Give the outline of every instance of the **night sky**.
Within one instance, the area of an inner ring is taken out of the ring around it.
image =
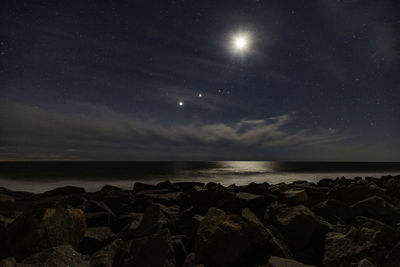
[[[399,63],[400,21],[400,1],[337,0],[247,1],[184,0],[168,1],[7,1],[2,1],[0,47],[0,160],[283,160],[400,161],[400,67]]]

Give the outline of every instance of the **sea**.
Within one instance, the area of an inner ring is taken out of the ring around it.
[[[344,177],[348,178],[363,177],[380,177],[386,175],[400,175],[400,162],[288,162],[266,161],[206,161],[186,162],[182,161],[176,162],[136,162],[40,162],[0,162],[0,186],[13,190],[34,192],[39,193],[66,185],[83,187],[88,191],[96,191],[107,184],[116,186],[126,189],[132,189],[135,182],[154,184],[168,180],[172,182],[192,181],[205,183],[214,182],[227,186],[232,184],[243,185],[253,182],[275,184],[284,182],[289,183],[300,180],[314,182],[324,178],[331,178]]]

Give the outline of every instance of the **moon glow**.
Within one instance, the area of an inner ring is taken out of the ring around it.
[[[231,42],[231,46],[234,52],[237,53],[243,53],[249,50],[250,43],[250,39],[249,34],[245,33],[241,32],[243,33],[238,33],[232,36]]]

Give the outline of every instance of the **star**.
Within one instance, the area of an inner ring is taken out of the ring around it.
[[[199,93],[198,96],[200,98],[204,97],[203,96],[202,93]]]
[[[182,101],[179,101],[178,104],[181,108],[184,104]]]

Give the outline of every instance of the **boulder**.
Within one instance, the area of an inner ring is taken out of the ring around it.
[[[111,241],[116,238],[116,235],[111,231],[109,227],[98,227],[94,228],[87,228],[87,229],[82,240],[79,245],[78,250],[80,253],[85,254],[91,254],[95,252],[104,246]]]
[[[182,192],[169,192],[169,191],[165,193],[163,192],[158,192],[161,190],[152,190],[148,191],[142,191],[137,195],[151,200],[155,203],[157,203],[162,204],[167,206],[176,205],[180,205],[181,201],[181,196]]]
[[[400,238],[400,233],[393,228],[377,220],[366,217],[359,216],[355,218],[355,223],[363,239],[371,241],[379,245],[385,247],[388,251],[395,245]]]
[[[387,198],[386,194],[386,190],[377,186],[373,184],[369,185],[359,185],[352,183],[351,184],[339,185],[334,186],[328,193],[329,196],[346,204],[351,205],[364,199],[374,196],[378,196],[382,198]]]
[[[201,215],[204,215],[210,207],[216,207],[228,211],[239,213],[242,207],[242,201],[236,197],[236,195],[227,189],[219,185],[212,186],[214,187],[206,189],[195,187],[192,190],[185,193],[185,196],[182,196],[184,201],[184,209],[190,206],[194,207],[195,211]]]
[[[0,261],[0,267],[15,267],[16,263],[16,259],[12,257],[8,257],[10,258],[5,258],[1,260]]]
[[[263,195],[268,193],[270,191],[268,190],[269,184],[267,183],[262,183],[258,184],[253,182],[248,185],[243,187],[240,189],[241,191],[250,193],[258,195]]]
[[[388,225],[395,226],[400,222],[400,209],[396,207],[382,198],[377,196],[373,196],[353,204],[350,208],[354,215],[368,217],[379,220],[388,224]]]
[[[265,262],[270,250],[270,242],[271,238],[267,231],[261,226],[253,222],[247,220],[241,216],[234,214],[229,214],[212,206],[206,214],[203,220],[201,221],[197,231],[195,247],[196,260],[206,266],[231,266],[235,264],[239,266],[253,263]]]
[[[112,267],[114,262],[114,259],[120,246],[124,243],[121,239],[116,239],[93,254],[90,258],[90,267]]]
[[[283,200],[284,203],[291,205],[298,205],[307,203],[310,199],[305,189],[290,189],[288,190],[282,192],[282,193],[284,197]]]
[[[237,194],[236,192],[236,197],[242,202],[242,206],[245,207],[250,208],[259,218],[263,218],[264,212],[267,205],[271,203],[271,199],[266,198],[264,195],[258,195],[250,193],[244,192],[238,192]]]
[[[173,249],[174,249],[175,261],[175,262],[177,266],[181,266],[183,265],[187,255],[187,252],[185,247],[183,241],[184,236],[180,235],[175,235],[171,237]]]
[[[171,236],[169,230],[165,228],[151,235],[136,238],[132,240],[131,251],[132,259],[129,266],[148,267],[156,267],[160,266],[171,267],[175,267],[175,259],[174,248]]]
[[[147,208],[139,225],[132,235],[135,237],[140,237],[153,234],[157,232],[159,230],[168,226],[168,220],[165,215],[162,211],[161,206],[156,204],[152,204],[147,207]]]
[[[312,267],[312,265],[307,265],[291,259],[282,258],[274,256],[271,256],[268,261],[268,264],[259,267]]]
[[[324,265],[328,267],[341,266],[351,266],[351,264],[359,261],[365,258],[373,258],[374,260],[381,261],[384,255],[384,249],[375,243],[365,239],[361,236],[357,230],[353,230],[346,234],[338,233],[334,232],[330,232],[326,235],[325,248],[325,256],[323,261]]]
[[[204,218],[204,217],[200,215],[195,213],[193,208],[189,208],[181,213],[180,220],[179,219],[180,225],[180,229],[181,229],[184,236],[183,240],[187,251],[194,251],[195,239],[198,227],[200,223]]]
[[[152,190],[157,188],[153,185],[146,184],[138,182],[136,182],[133,187],[134,194],[135,192],[136,194],[142,191],[147,190]]]
[[[136,199],[131,193],[131,192],[123,190],[111,190],[107,192],[106,191],[102,197],[101,195],[101,200],[109,207],[110,207],[113,212],[118,215],[119,215],[125,211],[133,211],[133,205]]]
[[[354,263],[350,266],[355,267],[378,267],[378,265],[377,265],[369,260],[370,259],[363,259],[356,263]]]
[[[87,226],[90,227],[111,226],[114,221],[114,219],[110,213],[106,212],[86,212],[85,215]]]
[[[118,218],[112,225],[112,231],[117,233],[130,224],[131,222],[136,221],[138,217],[142,217],[143,215],[143,213],[130,212],[126,212],[122,214],[118,217]]]
[[[243,217],[249,221],[250,221],[261,226],[263,226],[263,224],[258,218],[251,210],[252,209],[247,208],[243,208],[242,211],[242,217]]]
[[[400,242],[399,242],[389,251],[385,257],[384,264],[385,267],[396,267],[400,266]]]
[[[22,263],[25,264],[33,264],[34,266],[47,267],[65,266],[84,267],[89,267],[89,262],[87,257],[77,252],[69,245],[62,246],[56,246],[32,255],[25,259]]]
[[[177,182],[173,183],[174,186],[179,188],[179,191],[186,191],[191,189],[196,186],[201,188],[204,187],[205,184],[200,182]]]
[[[79,195],[85,193],[85,189],[80,187],[70,186],[66,186],[64,187],[56,188],[52,190],[48,191],[45,192],[40,195],[40,198],[44,198],[56,196],[75,195]]]
[[[0,187],[0,194],[9,196],[15,199],[16,200],[25,200],[33,198],[35,194],[30,192],[19,191],[15,191],[7,189],[3,187]]]
[[[326,233],[330,230],[329,225],[316,216],[310,209],[302,205],[292,207],[288,207],[285,205],[274,203],[269,206],[266,210],[265,223],[273,225],[281,233],[295,257],[295,259],[308,264],[316,264],[322,261],[325,238]]]
[[[165,182],[161,182],[156,185],[156,188],[159,189],[167,189],[173,191],[177,191],[178,189],[178,187],[177,187],[169,181],[163,181]]]
[[[85,217],[81,209],[48,208],[46,209],[41,209],[31,210],[26,212],[15,220],[7,229],[7,237],[10,250],[13,256],[20,260],[32,254],[51,247],[63,245],[72,245],[73,248],[76,248],[82,239],[86,229]]]
[[[123,227],[119,233],[118,234],[118,238],[125,240],[133,239],[134,236],[136,232],[140,225],[143,218],[143,214],[142,213],[138,213],[133,217],[131,218],[131,222]]]
[[[106,193],[113,190],[122,190],[121,188],[111,185],[106,185],[102,187],[101,190],[101,191]]]
[[[323,217],[326,221],[330,223],[335,224],[340,220],[347,221],[351,220],[353,217],[351,210],[348,206],[337,200],[333,199],[328,199],[316,205],[312,208],[313,212],[318,215]]]

